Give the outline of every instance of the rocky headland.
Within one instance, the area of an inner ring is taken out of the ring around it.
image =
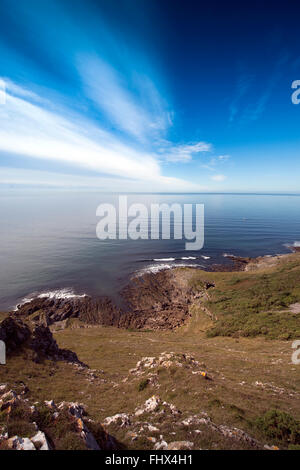
[[[286,449],[300,444],[299,403],[299,389],[296,366],[292,365],[290,339],[299,338],[300,268],[300,255],[296,249],[294,254],[260,257],[255,259],[230,257],[225,268],[212,267],[209,272],[194,268],[175,268],[134,278],[122,292],[122,309],[106,297],[96,299],[86,296],[67,298],[35,298],[9,313],[0,324],[0,339],[6,343],[7,366],[0,366],[0,449],[28,450],[75,449],[110,450],[127,449],[172,450],[213,449]]]

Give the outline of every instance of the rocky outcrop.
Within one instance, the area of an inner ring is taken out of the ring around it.
[[[104,429],[100,423],[96,423],[87,417],[87,413],[83,404],[64,402],[57,404],[52,400],[41,403],[36,402],[32,404],[24,396],[23,392],[19,393],[14,390],[10,390],[0,394],[0,415],[5,415],[5,418],[0,421],[5,424],[0,425],[0,450],[48,450],[62,449],[113,450],[118,450],[119,446],[116,440],[109,434]],[[18,426],[21,432],[26,429],[26,435],[11,435],[11,430],[15,431]],[[62,428],[64,432],[55,432],[56,425],[60,431]],[[66,434],[68,439],[64,440]]]
[[[262,445],[255,439],[250,436],[245,432],[237,428],[230,428],[225,425],[216,425],[206,413],[202,413],[198,415],[191,416],[182,421],[182,424],[188,428],[192,426],[202,425],[206,426],[215,432],[223,435],[224,437],[244,443],[255,449],[261,449]]]
[[[218,436],[231,442],[239,443],[249,449],[262,449],[263,445],[249,435],[244,431],[235,427],[231,428],[225,425],[216,425],[205,412],[200,412],[196,415],[183,417],[183,413],[174,404],[166,402],[157,395],[153,395],[142,404],[131,414],[119,414],[106,418],[103,423],[106,428],[116,429],[125,428],[126,432],[125,438],[129,441],[135,441],[141,439],[148,441],[153,450],[186,450],[199,449],[199,445],[195,444],[190,438],[194,436],[194,440],[203,433],[209,433],[210,437],[214,436],[218,439]],[[175,440],[177,435],[182,435],[190,436],[188,440]],[[166,421],[169,424],[165,426]]]
[[[141,375],[150,370],[148,369],[164,368],[168,369],[172,367],[181,368],[192,369],[192,373],[201,375],[206,378],[208,377],[207,372],[200,369],[201,364],[192,356],[188,354],[171,352],[162,352],[159,356],[155,357],[144,357],[139,361],[137,362],[136,367],[129,370],[130,374],[137,375]]]
[[[32,351],[32,359],[36,362],[40,362],[44,359],[48,359],[57,361],[61,360],[64,361],[77,363],[83,366],[85,366],[78,358],[74,352],[59,348],[49,328],[45,326],[37,326],[32,329],[19,318],[15,318],[13,315],[3,320],[0,326],[0,339],[5,342],[7,354],[10,355],[20,351],[22,347]]]
[[[7,355],[13,352],[26,343],[31,335],[31,331],[29,327],[19,319],[15,319],[11,317],[6,317],[8,318],[4,319],[0,325],[0,340],[4,341],[6,347]]]
[[[193,300],[195,294],[192,288],[178,278],[172,270],[165,270],[154,274],[148,273],[140,277],[134,279],[122,292],[123,297],[127,302],[129,307],[125,314],[120,317],[119,325],[126,328],[147,329],[173,329],[179,327],[190,317],[189,308]]]
[[[113,304],[111,300],[105,297],[94,299],[88,296],[65,299],[57,298],[36,298],[27,303],[19,306],[14,314],[17,318],[21,318],[40,326],[48,327],[55,324],[62,328],[67,326],[69,320],[75,318],[88,325],[97,325],[114,326],[124,328],[147,329],[173,329],[182,325],[190,317],[189,308],[194,298],[195,293],[193,289],[179,279],[171,269],[154,274],[148,273],[136,278],[132,279],[130,283],[121,293],[123,300],[123,310]],[[212,286],[208,283],[206,290]]]
[[[82,297],[66,298],[42,298],[38,297],[22,305],[18,305],[14,315],[23,319],[29,320],[33,323],[42,326],[49,326],[60,322],[62,327],[66,326],[67,320],[76,318],[88,324],[117,325],[120,314],[120,310],[114,305],[111,300],[105,297],[93,299],[87,295]]]

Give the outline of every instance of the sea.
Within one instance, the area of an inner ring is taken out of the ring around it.
[[[64,191],[41,189],[12,189],[0,190],[0,311],[12,310],[19,304],[37,296],[67,298],[84,295],[99,296],[106,295],[117,299],[121,290],[132,277],[139,276],[146,272],[153,272],[178,266],[191,266],[206,269],[211,265],[224,263],[228,255],[257,257],[255,256],[289,253],[291,246],[300,246],[300,195],[284,194],[127,194],[128,208],[133,204],[141,204],[147,208],[149,218],[151,204],[178,204],[184,210],[185,205],[204,205],[204,244],[201,250],[186,251],[184,238],[175,240],[172,226],[175,222],[171,216],[170,239],[163,239],[160,231],[158,239],[146,238],[145,231],[143,239],[112,239],[100,240],[96,234],[97,225],[101,219],[97,213],[98,205],[107,204],[115,208],[118,215],[119,194],[105,194],[95,191]],[[118,217],[116,217],[116,232],[118,236]],[[197,219],[193,216],[194,229]],[[148,225],[150,232],[150,219]]]

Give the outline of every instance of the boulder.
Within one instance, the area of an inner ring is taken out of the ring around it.
[[[122,427],[130,426],[131,423],[128,415],[124,413],[120,413],[110,417],[106,417],[103,423],[103,424],[109,426],[107,425],[114,424],[119,424],[121,428]]]
[[[11,437],[13,438],[8,439],[7,443],[8,447],[14,450],[36,450],[36,449],[32,441],[28,438],[27,437],[23,438],[17,436]]]
[[[4,341],[6,347],[6,351],[8,355],[13,352],[22,345],[30,338],[31,332],[28,326],[21,321],[17,319],[10,317],[6,317],[0,325],[0,340]]]
[[[41,431],[38,431],[37,434],[30,439],[38,450],[50,450],[50,447],[45,434]]]

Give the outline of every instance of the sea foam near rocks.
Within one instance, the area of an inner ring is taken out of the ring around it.
[[[50,291],[47,291],[39,293],[33,293],[28,296],[29,297],[24,297],[18,304],[15,308],[14,311],[18,310],[18,307],[30,302],[35,299],[38,298],[43,299],[41,298],[58,299],[73,299],[82,298],[86,297],[86,294],[75,294],[72,288],[63,288],[54,290]]]

